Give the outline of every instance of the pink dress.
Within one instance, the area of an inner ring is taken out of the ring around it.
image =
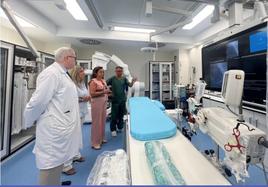
[[[92,119],[91,138],[91,146],[99,146],[105,138],[105,130],[106,116],[106,112],[107,102],[108,98],[106,94],[101,96],[91,98],[91,111]],[[98,91],[102,91],[103,89],[107,89],[107,85],[104,79],[100,81],[94,78],[94,79],[91,80],[90,85],[93,84],[93,85],[97,92]]]

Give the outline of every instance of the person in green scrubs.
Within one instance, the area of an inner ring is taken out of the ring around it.
[[[124,126],[123,119],[123,117],[126,113],[126,104],[128,87],[132,87],[134,83],[135,83],[137,79],[135,78],[134,77],[130,83],[124,75],[123,77],[123,68],[119,66],[118,65],[115,69],[115,73],[116,75],[112,77],[107,80],[107,85],[111,87],[112,93],[112,100],[111,98],[112,103],[111,116],[110,131],[111,129],[112,136],[117,136],[117,129],[119,133],[120,132],[121,132]]]

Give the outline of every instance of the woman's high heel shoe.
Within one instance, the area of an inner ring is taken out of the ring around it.
[[[101,149],[101,146],[92,146],[91,145],[92,149],[99,150]]]

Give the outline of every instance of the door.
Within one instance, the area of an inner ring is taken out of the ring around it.
[[[1,41],[0,45],[1,49],[1,54],[0,73],[0,85],[1,89],[0,98],[0,104],[1,110],[0,114],[1,130],[1,159],[9,154],[9,145],[10,123],[11,102],[12,82],[12,73],[13,65],[14,47],[13,45],[5,43]]]

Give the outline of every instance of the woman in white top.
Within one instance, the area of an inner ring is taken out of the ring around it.
[[[91,101],[90,100],[90,96],[88,95],[88,91],[85,85],[84,79],[85,77],[84,69],[81,67],[77,65],[70,71],[70,75],[72,79],[76,86],[77,91],[79,100],[79,107],[81,124],[82,126],[85,120],[85,116],[88,112],[87,102]],[[72,165],[73,161],[76,161],[81,162],[85,161],[84,157],[82,157],[80,153],[72,159],[65,163],[64,162],[63,173],[64,173],[68,175],[72,175],[76,173],[76,172]]]
[[[85,77],[85,73],[83,67],[81,67],[78,65],[71,70],[71,76],[77,88],[78,95],[79,99],[79,104],[80,114],[81,124],[83,124],[84,123],[86,114],[88,114],[88,107],[87,103],[89,102],[91,98],[90,97],[84,81]]]

